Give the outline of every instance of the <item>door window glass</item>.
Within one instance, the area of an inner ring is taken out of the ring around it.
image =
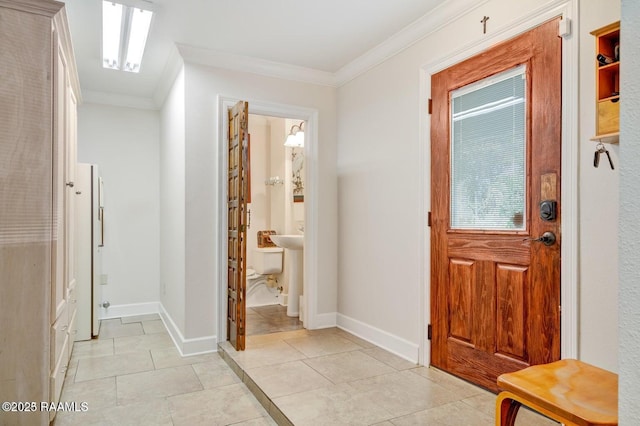
[[[523,65],[451,92],[451,183],[450,224],[452,229],[495,230],[524,230],[526,213],[526,69]]]

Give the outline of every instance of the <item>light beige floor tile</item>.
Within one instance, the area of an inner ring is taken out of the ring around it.
[[[154,368],[150,353],[146,352],[137,352],[110,356],[79,359],[78,367],[75,378],[75,382],[78,382],[121,375],[153,370]]]
[[[384,422],[377,423],[371,426],[394,426],[392,422],[390,421],[382,421]]]
[[[173,426],[167,400],[155,400],[146,403],[133,405],[110,407],[93,410],[91,408],[86,412],[75,413],[71,412],[58,412],[54,426],[166,426]]]
[[[228,386],[175,396],[168,398],[171,415],[175,426],[185,425],[189,426],[202,425],[226,425],[264,417],[268,414],[243,384],[235,384]]]
[[[302,393],[297,393],[272,400],[296,426],[318,426],[325,425],[329,426],[350,425],[369,425],[393,418],[389,412],[360,392],[355,392],[348,384],[344,383],[339,385],[333,385]]]
[[[300,361],[293,361],[287,363],[271,366],[256,368],[245,371],[254,381],[271,399],[295,393],[304,392],[322,387],[330,386],[332,383],[314,370],[306,364]]]
[[[308,334],[313,336],[322,335],[334,334],[338,334],[342,331],[336,327],[329,327],[327,328],[318,329],[312,330],[308,330]]]
[[[366,349],[362,351],[368,355],[380,361],[381,361],[397,370],[406,370],[416,368],[417,364],[409,361],[400,357],[380,348],[374,347],[375,348]]]
[[[458,395],[460,399],[483,393],[491,394],[479,387],[471,384],[452,375],[432,367],[419,367],[410,370],[412,373],[417,374],[430,380],[452,391]]]
[[[304,329],[298,329],[300,330],[295,330],[276,333],[261,335],[246,336],[246,346],[247,350],[252,349],[255,347],[274,342],[279,341],[283,341],[289,339],[301,337],[308,336],[309,334],[308,330]]]
[[[486,415],[495,418],[495,409],[496,395],[490,392],[483,390],[481,394],[471,397],[463,399],[464,403],[482,412]],[[536,412],[530,410],[524,407],[521,407],[517,415],[515,425],[518,426],[556,426],[560,424]]]
[[[362,349],[362,347],[351,341],[335,334],[328,334],[324,335],[308,336],[284,340],[287,343],[310,358]]]
[[[459,396],[447,390],[441,386],[408,371],[401,371],[351,382],[349,384],[357,392],[365,393],[367,398],[397,417],[434,407],[459,400]]]
[[[201,363],[202,362],[217,362],[221,365],[225,364],[218,353],[215,352],[204,354],[189,356],[181,356],[177,349],[175,347],[171,347],[162,349],[155,349],[151,350],[153,361],[156,369]]]
[[[335,334],[350,340],[362,347],[365,348],[374,348],[377,346],[373,344],[344,330],[338,328],[336,329],[335,330]]]
[[[462,398],[462,401],[468,405],[484,413],[489,416],[493,416],[495,413],[495,407],[496,395],[488,391],[481,389],[475,395]]]
[[[124,324],[139,322],[148,321],[159,320],[160,316],[157,314],[146,314],[144,315],[140,315],[124,317],[121,318],[121,322]]]
[[[306,358],[305,355],[286,343],[281,341],[265,344],[246,351],[238,352],[234,350],[229,353],[232,358],[242,367],[246,369],[278,364]]]
[[[515,426],[558,426],[559,423],[525,407],[521,407],[516,418]]]
[[[66,386],[66,383],[74,383],[75,381],[75,376],[77,371],[78,365],[78,360],[73,361],[75,362],[70,362],[69,364],[66,372],[63,386]]]
[[[65,382],[61,396],[59,401],[66,402],[76,402],[78,405],[83,402],[87,402],[89,410],[94,410],[107,407],[116,407],[116,382],[115,377],[107,377],[109,378],[98,379],[75,383],[69,382]]]
[[[494,424],[494,419],[460,401],[456,401],[451,403],[415,413],[404,417],[392,419],[391,424],[398,426],[421,426],[425,425],[436,426],[458,426],[462,425],[469,426],[490,426]]]
[[[141,323],[122,324],[119,319],[113,319],[109,320],[105,320],[101,321],[98,339],[110,339],[115,337],[136,336],[144,334]]]
[[[74,343],[71,360],[77,360],[83,358],[104,356],[113,355],[114,353],[114,348],[113,339],[93,339],[86,341],[79,341]]]
[[[218,360],[209,362],[199,363],[193,364],[192,367],[200,381],[204,389],[211,389],[232,384],[241,383],[240,379],[226,363],[222,359],[218,357]]]
[[[268,417],[262,417],[255,419],[244,421],[238,423],[234,423],[229,426],[277,426],[277,424],[272,418],[267,416]]]
[[[168,333],[161,319],[155,319],[157,320],[143,321],[142,322],[143,329],[145,334],[166,333]]]
[[[334,383],[341,383],[380,375],[395,372],[393,368],[367,355],[360,351],[353,351],[304,360],[304,362],[315,370]]]
[[[117,391],[117,399],[118,405],[125,405],[143,402],[150,399],[163,398],[170,396],[199,391],[204,389],[191,366],[182,366],[120,376],[116,377]]]
[[[158,334],[141,335],[137,336],[121,337],[115,338],[114,341],[115,353],[118,354],[141,351],[146,351],[176,347],[167,333],[156,333]]]

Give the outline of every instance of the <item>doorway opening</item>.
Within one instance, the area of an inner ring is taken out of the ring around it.
[[[260,101],[248,101],[248,115],[268,117],[281,120],[287,125],[304,123],[304,147],[299,150],[304,159],[304,166],[299,177],[303,182],[303,197],[297,199],[303,202],[304,208],[296,208],[295,218],[302,218],[296,222],[292,208],[289,219],[290,227],[280,232],[304,233],[304,241],[300,264],[305,266],[298,268],[302,271],[301,300],[296,298],[303,307],[298,313],[299,321],[304,323],[304,327],[310,329],[317,327],[317,295],[318,291],[317,276],[317,213],[319,205],[317,189],[317,134],[318,110]],[[239,99],[218,96],[219,183],[219,235],[228,235],[228,177],[229,155],[228,145],[229,125],[228,111]],[[224,341],[229,329],[228,321],[228,311],[229,291],[227,284],[229,242],[228,238],[220,238],[218,246],[218,319],[217,334],[219,342]],[[258,229],[253,216],[251,226],[246,235],[254,234],[257,240],[257,231],[266,229]],[[246,306],[242,303],[243,307],[238,310],[238,314],[243,315],[242,324],[247,314]],[[284,259],[283,280],[287,280],[287,265]],[[295,185],[292,169],[287,169],[291,176],[292,192]],[[282,144],[284,145],[286,133],[282,133]],[[281,177],[284,186],[286,181],[283,173]],[[283,282],[279,281],[275,288],[282,286]],[[264,181],[256,185],[268,186]],[[286,248],[282,258],[287,259]],[[282,300],[289,305],[288,294],[286,299]],[[248,154],[255,157],[255,151]],[[251,204],[256,202],[252,196]],[[247,210],[247,226],[249,220]]]
[[[304,123],[296,119],[250,114],[248,127],[249,139],[249,164],[247,196],[246,287],[246,336],[258,335],[302,329],[304,305],[302,250],[277,246],[278,242],[272,240],[271,235],[292,235],[304,240],[304,216],[305,210],[304,195],[305,181],[304,158],[304,143],[300,146],[285,146],[288,135],[295,133],[297,138],[304,138]]]

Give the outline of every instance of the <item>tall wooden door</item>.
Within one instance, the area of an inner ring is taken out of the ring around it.
[[[248,183],[247,171],[248,167],[248,102],[241,101],[228,110],[228,236],[228,275],[227,288],[228,292],[227,317],[227,338],[237,350],[245,350],[245,336],[246,260],[247,203]]]
[[[431,141],[432,145],[431,288],[432,329],[431,364],[495,392],[497,375],[532,365],[558,360],[560,356],[560,250],[561,46],[556,19],[432,76]]]

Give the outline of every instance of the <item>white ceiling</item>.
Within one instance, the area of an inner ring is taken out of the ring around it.
[[[145,98],[152,98],[158,86],[166,64],[175,43],[196,48],[191,50],[216,54],[231,54],[316,70],[329,74],[334,74],[431,11],[446,0],[175,0],[120,0],[127,4],[146,4],[155,10],[147,46],[140,74],[103,69],[101,65],[101,0],[65,0],[82,91],[96,92]]]

